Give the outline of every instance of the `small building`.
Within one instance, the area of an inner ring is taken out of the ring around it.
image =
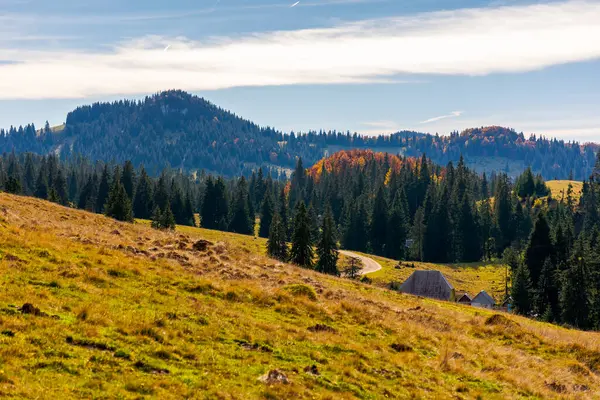
[[[427,271],[420,270],[415,272],[400,286],[399,290],[404,293],[409,294],[442,300],[451,301],[455,301],[455,292],[454,288],[447,280],[441,272],[433,270]]]
[[[475,307],[489,308],[493,308],[496,304],[495,300],[485,291],[483,290],[473,298],[471,302],[471,305]]]
[[[471,296],[467,293],[457,294],[457,302],[463,304],[467,305],[471,305],[472,300]]]

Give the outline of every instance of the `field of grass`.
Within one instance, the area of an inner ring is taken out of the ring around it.
[[[467,292],[473,295],[485,290],[499,302],[503,300],[505,293],[505,266],[497,263],[485,263],[451,264],[446,265],[417,262],[402,262],[399,269],[395,267],[399,265],[397,261],[381,257],[364,254],[382,265],[382,270],[367,275],[375,285],[388,288],[391,282],[400,283],[404,282],[415,270],[440,270],[448,280],[454,287],[457,293],[462,292]]]
[[[65,208],[41,200],[0,194],[0,398],[42,398],[279,399],[341,399],[418,398],[429,399],[594,398],[600,390],[600,335],[574,331],[506,314],[403,295],[372,285],[322,275],[268,259],[260,254],[260,242],[235,235],[185,228],[177,232],[158,232],[143,224],[124,224],[100,216]],[[211,240],[206,249],[193,249],[199,238]]]
[[[583,183],[579,181],[559,180],[554,180],[552,181],[547,181],[546,184],[549,188],[551,190],[552,198],[558,200],[563,199],[563,195],[566,200],[566,195],[568,188],[569,182],[573,188],[573,198],[577,204],[581,195]]]

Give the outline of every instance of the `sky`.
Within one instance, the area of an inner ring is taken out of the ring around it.
[[[600,140],[600,1],[567,1],[545,2],[502,0],[253,0],[102,0],[0,0],[0,128],[29,123],[59,125],[77,105],[128,98],[137,99],[166,89],[187,90],[256,123],[286,131],[332,129],[372,134],[389,133],[404,129],[443,134],[472,127],[495,125],[513,127],[516,131],[585,142]]]

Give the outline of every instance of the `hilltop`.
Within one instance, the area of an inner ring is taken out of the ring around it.
[[[3,279],[0,295],[1,355],[0,390],[1,396],[64,398],[137,398],[150,395],[159,398],[449,398],[590,398],[600,390],[598,379],[600,352],[597,334],[569,330],[515,316],[403,295],[377,287],[323,275],[267,259],[251,237],[188,228],[176,233],[156,231],[143,224],[127,224],[31,198],[0,194],[0,267]]]
[[[204,99],[179,90],[170,90],[150,96],[141,101],[122,100],[111,103],[96,103],[79,107],[67,115],[65,124],[54,128],[47,126],[39,130],[31,125],[0,132],[0,151],[35,152],[41,154],[55,152],[66,158],[70,154],[80,154],[92,160],[123,162],[130,159],[136,166],[143,164],[155,175],[167,167],[193,172],[202,170],[228,176],[247,175],[259,167],[272,170],[274,174],[291,170],[300,156],[309,167],[325,156],[340,150],[358,148],[418,157],[425,153],[436,163],[444,165],[451,161],[457,162],[462,154],[468,166],[479,172],[503,171],[514,177],[531,164],[534,173],[540,173],[547,179],[565,179],[571,175],[578,180],[587,179],[593,167],[598,146],[594,144],[582,144],[535,136],[527,138],[513,129],[496,126],[469,129],[443,136],[409,131],[398,132],[391,135],[365,136],[354,133],[322,130],[303,133],[282,132],[270,127],[261,127],[213,104]]]

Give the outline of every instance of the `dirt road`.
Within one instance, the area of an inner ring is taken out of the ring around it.
[[[349,251],[343,250],[339,250],[340,253],[348,257],[353,257],[357,258],[361,260],[363,264],[363,268],[360,272],[360,275],[364,275],[378,271],[382,269],[382,267],[379,263],[372,259],[368,257],[357,254]]]

